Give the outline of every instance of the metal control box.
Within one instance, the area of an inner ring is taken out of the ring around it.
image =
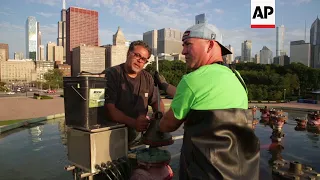
[[[90,131],[91,129],[95,129],[99,128],[105,124],[107,119],[105,110],[104,106],[106,86],[106,79],[101,77],[90,77],[83,76],[79,77],[63,77],[64,89],[64,96],[65,118],[65,122],[68,127],[73,127],[78,129],[82,129]]]
[[[90,131],[81,130],[73,128],[69,128],[67,132],[67,139],[68,159],[70,163],[77,167],[82,169],[90,173],[96,173],[97,171],[94,165],[101,165],[101,163],[106,163],[109,161],[116,160],[119,158],[126,157],[128,153],[128,136],[127,127],[122,124],[111,123],[113,124],[103,128],[97,129]]]

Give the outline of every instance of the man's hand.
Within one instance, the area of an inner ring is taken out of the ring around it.
[[[146,131],[148,127],[150,121],[149,120],[145,115],[139,115],[135,122],[135,129],[139,132]]]
[[[169,85],[164,77],[165,76],[160,75],[158,71],[155,71],[154,78],[155,84],[158,85],[159,89],[166,91],[168,87],[168,85]]]

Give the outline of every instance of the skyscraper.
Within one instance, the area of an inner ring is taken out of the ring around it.
[[[66,62],[66,10],[66,4],[65,0],[62,0],[62,4],[61,17],[60,21],[58,23],[58,32],[57,45],[59,46],[63,46],[63,62]]]
[[[40,60],[40,52],[39,54],[40,50],[41,40],[41,36],[40,25],[38,21],[37,23],[37,60]]]
[[[315,68],[320,68],[320,21],[318,17],[317,18],[313,23],[312,23],[310,31],[310,37],[311,55],[311,66]]]
[[[27,19],[26,24],[26,58],[29,59],[33,59],[35,62],[37,58],[38,45],[37,40],[38,42],[38,24],[35,17],[31,16],[30,15]]]
[[[232,64],[232,63],[234,60],[234,48],[230,45],[226,46],[224,46],[232,52],[232,54],[230,54],[226,55],[225,60],[226,60],[225,63],[228,64]]]
[[[304,40],[300,40],[298,41],[291,41],[290,44],[290,62],[296,62],[301,63],[309,67],[310,67],[311,53],[311,47],[310,43],[306,43]]]
[[[260,64],[272,64],[273,62],[272,63],[273,59],[273,54],[271,50],[265,46],[264,45],[261,51],[260,49]]]
[[[317,17],[315,21],[312,23],[310,31],[310,44],[313,45],[320,45],[320,21],[318,17]]]
[[[152,53],[153,55],[157,55],[157,45],[158,31],[154,29],[155,30],[153,30],[143,33],[143,41],[148,44],[148,46],[152,49]]]
[[[157,46],[157,54],[163,53],[166,54],[173,54],[171,53],[178,54],[182,52],[182,50],[181,41],[183,33],[179,30],[168,28],[164,28],[159,30],[158,29]]]
[[[97,46],[98,46],[98,12],[96,11],[75,7],[70,7],[66,12],[66,60],[67,64],[72,65],[72,49],[81,45],[82,44]],[[72,72],[72,68],[71,66],[71,70]]]
[[[276,56],[281,56],[281,55],[284,51],[284,43],[285,29],[284,25],[280,25],[282,26],[278,26],[276,29]]]
[[[252,42],[251,40],[247,40],[243,42],[241,48],[241,61],[242,61],[245,62],[243,61],[250,62],[251,60],[251,54],[252,46]]]
[[[206,23],[206,20],[204,12],[203,14],[196,15],[195,18],[195,24]]]

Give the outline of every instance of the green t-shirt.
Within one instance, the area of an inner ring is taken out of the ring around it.
[[[183,76],[177,87],[175,95],[171,104],[171,107],[174,113],[174,115],[178,120],[184,119],[190,110],[203,110],[224,109],[237,108],[244,109],[248,109],[248,99],[247,92],[231,69],[223,65],[217,64],[212,64],[203,66],[193,72]]]

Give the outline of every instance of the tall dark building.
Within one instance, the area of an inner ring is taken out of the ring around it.
[[[67,62],[66,61],[66,10],[67,12],[66,7],[65,0],[63,0],[63,6],[61,12],[61,19],[58,23],[58,32],[57,45],[59,46],[63,46],[63,63]]]
[[[98,46],[98,12],[93,10],[91,10],[75,7],[71,7],[67,9],[66,14],[66,63],[70,65],[71,65],[71,72],[72,70],[72,52],[73,48],[80,46],[82,44],[97,46]]]
[[[320,68],[320,21],[318,17],[317,17],[315,21],[312,23],[310,31],[310,36],[311,54],[311,66],[314,68]]]

